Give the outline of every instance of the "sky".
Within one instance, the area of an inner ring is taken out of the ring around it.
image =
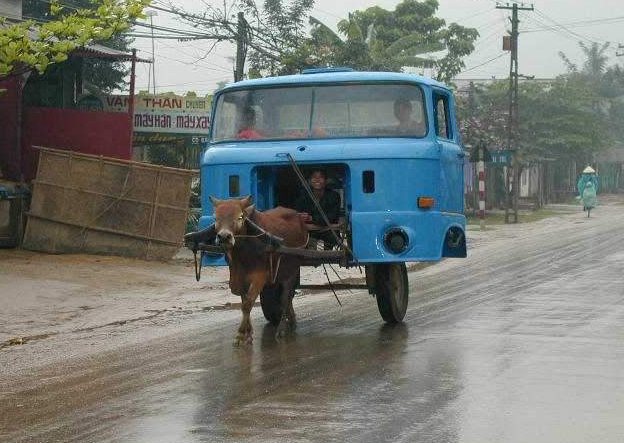
[[[519,63],[519,73],[540,78],[551,78],[565,72],[565,66],[558,54],[562,50],[573,62],[582,63],[583,57],[578,42],[583,40],[586,44],[612,42],[607,52],[610,58],[610,64],[624,64],[624,57],[616,57],[617,46],[624,43],[624,0],[538,0],[533,3],[535,11],[520,12]],[[207,41],[179,42],[175,40],[155,40],[155,59],[156,93],[171,91],[182,93],[193,91],[201,95],[214,92],[219,81],[232,81],[232,66],[233,46],[227,43],[220,43],[213,51],[206,55],[211,43]],[[457,78],[507,78],[509,69],[509,53],[502,52],[502,37],[510,28],[510,11],[497,10],[495,0],[439,0],[440,5],[437,16],[464,26],[477,28],[481,35],[475,44],[475,51],[465,59],[466,68]],[[348,12],[377,5],[386,9],[394,9],[400,0],[317,0],[310,14],[335,30],[339,20],[347,17]],[[179,29],[193,29],[179,21],[176,16],[157,10],[158,15],[151,18],[154,24]],[[137,68],[137,90],[147,89],[148,84],[149,64],[139,64]],[[134,46],[139,49],[139,56],[151,58],[151,38],[137,38]],[[195,0],[173,0],[174,4],[190,12],[200,12],[202,3]],[[208,4],[221,5],[223,0],[202,0]],[[587,21],[610,19],[592,23]],[[157,0],[158,5],[168,0]]]

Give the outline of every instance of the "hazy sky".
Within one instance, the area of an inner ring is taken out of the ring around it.
[[[565,67],[558,55],[559,50],[565,52],[571,60],[581,62],[582,56],[577,41],[612,42],[608,52],[612,63],[624,64],[624,57],[616,58],[616,50],[619,43],[624,44],[624,0],[538,0],[534,4],[536,11],[520,13],[519,67],[521,73],[542,78],[555,76],[565,72]],[[220,45],[203,60],[197,60],[205,55],[210,43],[206,41],[180,42],[173,40],[156,40],[156,61],[155,68],[157,92],[174,91],[181,93],[192,89],[199,94],[211,93],[219,80],[232,81],[232,46],[225,43]],[[507,77],[509,68],[509,57],[508,53],[493,61],[485,63],[502,53],[502,37],[510,27],[509,12],[495,9],[496,2],[492,0],[439,0],[438,16],[450,22],[477,28],[481,35],[471,56],[466,59],[466,71],[457,77],[464,78]],[[317,0],[311,14],[336,30],[337,22],[351,11],[377,5],[387,9],[394,9],[399,0]],[[181,29],[190,29],[170,14],[158,10],[158,16],[153,17],[154,24]],[[146,90],[148,83],[148,64],[139,64],[137,70],[137,88]],[[137,38],[135,44],[143,57],[151,57],[151,39]],[[174,3],[189,11],[198,11],[202,3],[195,0],[178,0]],[[588,20],[611,19],[607,22],[587,23]],[[222,4],[222,0],[204,0],[209,3]],[[556,24],[564,25],[566,30]]]

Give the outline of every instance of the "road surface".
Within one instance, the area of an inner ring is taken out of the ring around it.
[[[508,237],[474,249],[467,260],[448,260],[410,275],[411,301],[404,325],[383,326],[373,299],[367,293],[344,294],[340,309],[328,294],[294,303],[300,319],[296,335],[284,343],[274,342],[274,328],[265,324],[258,309],[254,311],[255,341],[251,347],[235,348],[231,344],[239,318],[238,312],[199,313],[192,317],[193,327],[168,327],[167,333],[82,357],[72,357],[0,377],[0,440],[14,442],[411,442],[444,443],[523,442],[624,442],[624,205],[602,206],[589,220],[580,213],[550,223],[507,230]]]

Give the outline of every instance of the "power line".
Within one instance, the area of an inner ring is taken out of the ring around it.
[[[193,66],[215,71],[228,72],[230,72],[223,69],[205,66],[196,62],[188,62],[176,59],[162,55],[159,55],[159,57],[164,58],[168,60],[180,63],[189,66]],[[150,53],[152,52],[146,50],[138,49],[138,51],[148,53],[152,54]]]
[[[339,19],[339,20],[343,20],[344,18],[337,15],[328,11],[322,9],[315,6],[311,9],[322,13]]]
[[[490,7],[490,8],[483,10],[468,16],[453,20],[447,20],[448,22],[455,23],[459,23],[470,19],[478,16],[486,14],[490,12],[495,11],[495,9],[494,9]]]
[[[523,14],[522,17],[530,21],[535,24],[542,26],[547,30],[551,31],[567,39],[576,43],[578,42],[578,38],[567,33],[562,30],[547,24],[540,20],[534,17]]]
[[[587,37],[572,31],[571,31],[563,25],[554,20],[541,11],[536,9],[535,8],[535,12],[540,16],[553,23],[558,27],[561,28],[570,34],[579,38],[583,40],[585,40],[591,43],[597,43],[597,41],[595,41]],[[606,42],[608,41],[604,40],[596,38],[596,40],[603,41],[601,42]]]
[[[163,42],[161,42],[162,45],[168,48],[173,49],[182,54],[186,55],[190,57],[197,58],[196,56],[180,50],[179,48],[175,48],[174,46],[168,45]],[[203,62],[203,63],[220,68],[225,72],[230,72],[230,69],[210,62]],[[193,63],[199,62],[199,60],[197,60]]]
[[[182,83],[163,85],[159,85],[158,88],[159,89],[171,87],[198,85],[211,84],[219,81],[230,80],[233,78],[230,76],[228,77],[217,77],[200,81],[194,82],[194,81]],[[144,85],[136,87],[140,90]]]
[[[616,17],[606,18],[601,19],[587,20],[578,21],[574,22],[563,23],[560,25],[569,28],[576,28],[596,26],[600,25],[609,24],[613,24],[618,23],[624,20],[624,16],[620,16]],[[523,31],[523,33],[541,32],[542,31],[552,29],[549,27],[538,27],[534,28],[530,28]]]
[[[504,51],[502,53],[484,62],[474,66],[466,69],[462,71],[458,74],[456,75],[464,74],[462,73],[468,72],[485,65],[490,63],[506,55]]]

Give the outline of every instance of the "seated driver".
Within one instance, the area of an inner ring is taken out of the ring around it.
[[[394,103],[394,114],[399,122],[396,128],[397,132],[402,135],[420,135],[422,132],[422,124],[412,119],[413,108],[411,102],[405,98],[399,98]]]
[[[241,115],[241,124],[237,133],[236,136],[237,139],[255,139],[264,137],[256,128],[256,113],[251,107],[247,107],[242,110]]]
[[[326,249],[331,249],[336,243],[334,236],[330,230],[316,206],[307,193],[303,193],[295,202],[295,208],[301,215],[306,225],[310,231],[310,236],[318,240],[323,240]],[[336,224],[338,221],[341,203],[340,195],[334,191],[326,189],[327,181],[327,174],[321,169],[312,170],[309,180],[310,186],[314,195],[325,213],[330,224]]]

